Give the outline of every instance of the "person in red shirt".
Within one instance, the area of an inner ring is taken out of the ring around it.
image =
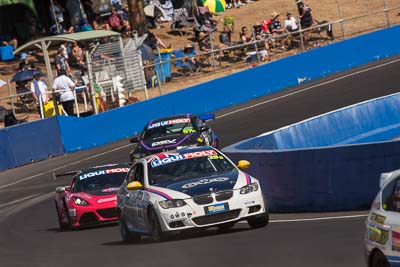
[[[119,32],[123,32],[127,29],[126,28],[123,24],[123,22],[121,18],[119,17],[115,8],[112,8],[111,14],[108,20],[108,24],[109,24],[112,30]]]

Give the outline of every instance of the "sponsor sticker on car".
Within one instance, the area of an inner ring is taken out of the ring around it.
[[[164,121],[156,122],[148,125],[147,129],[152,129],[158,127],[170,125],[184,123],[189,123],[191,122],[190,118],[180,118],[178,119],[168,120]]]
[[[81,180],[92,177],[96,176],[109,174],[118,173],[128,172],[129,170],[129,168],[115,168],[111,169],[103,170],[93,172],[85,173],[80,175],[79,178]]]
[[[217,152],[213,150],[203,150],[205,151],[200,151],[190,152],[182,154],[174,153],[160,153],[150,158],[149,161],[151,165],[153,168],[174,162],[182,160],[200,157],[206,157],[210,156],[217,155]]]
[[[199,185],[207,184],[217,182],[222,182],[227,181],[230,179],[226,177],[220,177],[218,178],[207,179],[203,179],[193,182],[192,182],[182,185],[182,188],[186,189],[195,187]]]
[[[214,214],[222,212],[229,210],[229,208],[228,203],[219,203],[221,204],[217,204],[205,207],[205,213],[208,214]]]

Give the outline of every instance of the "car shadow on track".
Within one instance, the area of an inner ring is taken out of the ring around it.
[[[59,233],[69,232],[76,231],[88,231],[97,229],[102,228],[114,227],[118,226],[118,222],[113,222],[111,223],[103,224],[88,226],[78,228],[62,229],[57,227],[45,229],[45,231]]]
[[[114,246],[137,245],[145,245],[157,243],[168,243],[185,240],[191,239],[204,238],[211,236],[224,235],[228,235],[242,232],[251,230],[250,228],[241,226],[240,228],[235,227],[231,229],[222,231],[214,228],[209,228],[211,229],[193,231],[179,234],[175,234],[169,237],[165,240],[161,242],[155,242],[149,237],[143,236],[140,241],[134,242],[125,242],[121,240],[117,241],[103,243],[100,245],[107,246]]]

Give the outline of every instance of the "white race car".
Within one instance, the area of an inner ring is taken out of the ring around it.
[[[193,228],[204,228],[216,226],[223,230],[230,228],[239,220],[246,220],[252,229],[266,226],[270,220],[266,201],[260,187],[259,181],[242,171],[250,165],[249,161],[240,160],[237,167],[223,154],[215,148],[205,146],[179,149],[174,151],[160,153],[137,160],[130,170],[118,193],[117,202],[117,212],[119,219],[120,232],[124,241],[132,241],[139,240],[142,235],[150,235],[154,241],[158,241],[164,238],[167,232],[176,232]]]
[[[400,169],[389,173],[384,173],[381,175],[380,184],[381,189],[374,201],[372,205],[370,213],[366,222],[366,230],[365,239],[367,263],[369,267],[400,267]]]

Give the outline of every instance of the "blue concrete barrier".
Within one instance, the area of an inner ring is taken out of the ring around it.
[[[51,156],[55,156],[64,154],[63,146],[58,125],[57,119],[53,117],[53,118],[46,119],[29,123],[25,123],[17,126],[8,127],[0,131],[0,170],[4,170],[25,164],[34,161],[45,159]]]
[[[394,141],[384,141],[398,138],[400,134],[400,94],[394,94],[361,103],[335,111],[288,126],[257,137],[242,141],[223,149],[225,153],[235,161],[242,159],[250,160],[252,164],[248,172],[261,180],[261,185],[270,202],[271,212],[331,211],[365,209],[369,208],[379,189],[379,183],[380,173],[400,169],[400,140]]]

